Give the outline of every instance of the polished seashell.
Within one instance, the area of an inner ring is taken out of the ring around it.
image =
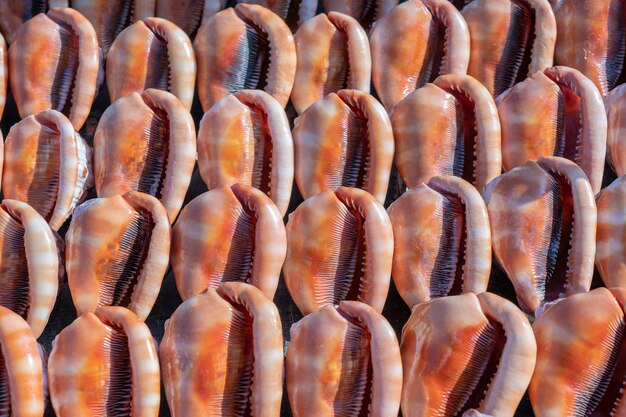
[[[141,320],[145,320],[153,307],[160,290],[162,281],[169,263],[170,241],[170,224],[165,208],[156,198],[144,193],[131,191],[124,194],[90,200],[76,209],[66,236],[66,264],[68,281],[73,301],[79,316],[87,312],[93,312],[98,307],[112,305],[126,307],[135,313]]]
[[[61,331],[54,341],[48,364],[50,396],[57,417],[81,416],[102,417],[129,415],[141,417],[157,417],[159,413],[160,399],[160,370],[156,346],[149,329],[134,313],[122,307],[100,307],[93,313],[87,313],[79,317],[70,325]]]
[[[626,300],[626,291],[621,288],[611,289],[599,288],[590,292],[571,296],[549,309],[532,325],[537,343],[537,361],[535,371],[529,389],[530,399],[536,417],[547,417],[620,416],[624,415],[624,400],[623,388],[626,377],[626,351],[624,347],[624,337],[626,330],[626,321],[624,315],[624,304]]]
[[[5,199],[0,206],[0,281],[2,288],[0,295],[0,305],[10,309],[26,320],[30,326],[35,337],[39,337],[44,330],[56,301],[60,280],[64,274],[62,259],[62,243],[41,215],[26,203]]]
[[[107,55],[106,72],[107,85],[111,100],[113,102],[134,92],[140,93],[149,88],[167,91],[178,97],[185,107],[189,110],[192,104],[196,75],[196,60],[190,39],[184,31],[168,20],[153,17],[149,17],[134,23],[122,31],[115,39]]]
[[[468,73],[482,83],[495,97],[532,74],[553,66],[555,44],[557,36],[557,26],[551,6],[547,0],[473,0],[461,12],[468,26],[471,40],[471,47]],[[567,64],[556,58],[562,66]]]
[[[368,191],[382,203],[386,197],[393,160],[394,150],[393,133],[389,118],[384,108],[373,96],[359,90],[341,90],[336,93],[332,93],[312,105],[296,120],[293,132],[295,159],[295,179],[302,196],[306,199],[328,189],[334,189],[340,186],[359,188]]]
[[[196,144],[195,127],[192,117],[181,101],[168,92],[154,89],[149,89],[140,94],[134,93],[115,102],[102,115],[94,136],[94,161],[95,185],[99,197],[107,197],[131,191],[137,191],[156,196],[165,207],[171,223],[175,220],[179,212],[191,180],[196,158]]]
[[[156,0],[156,16],[170,21],[183,30],[193,40],[199,27],[212,16],[226,7],[227,0]]]
[[[412,92],[444,74],[466,74],[469,60],[470,40],[468,29],[464,19],[448,0],[409,0],[397,6],[378,22],[373,30],[370,38],[372,59],[372,80],[381,101],[389,112],[399,102]]]
[[[560,156],[573,161],[581,167],[587,176],[595,193],[601,189],[606,149],[607,123],[601,96],[592,82],[578,71],[567,67],[552,67],[542,72],[538,72],[499,96],[497,102],[502,131],[502,160],[504,169],[509,170],[530,160],[535,160],[543,156]]]
[[[624,42],[626,42],[626,7],[623,1],[553,0],[554,12],[556,17],[557,31],[555,58],[559,65],[569,66],[577,69],[594,82],[596,86],[604,96],[617,85],[623,83],[625,79],[625,63]]]
[[[539,315],[546,304],[576,293],[585,292],[590,288],[594,265],[596,226],[596,206],[593,192],[585,174],[575,163],[560,157],[544,157],[535,162],[531,161],[504,174],[491,185],[487,200],[494,255],[514,285],[520,307],[529,314]]]
[[[496,106],[488,91],[475,79],[466,75],[443,75],[412,93],[395,106],[390,118],[394,134],[396,148],[394,163],[407,187],[412,188],[428,181],[431,177],[439,175],[452,175],[460,177],[471,183],[482,193],[486,184],[501,173],[501,129]]]
[[[614,89],[606,96],[604,100],[607,116],[607,135],[606,144],[607,150],[606,157],[608,163],[618,176],[626,175],[626,141],[623,136],[626,131],[626,101],[626,83]]]
[[[354,18],[363,26],[366,31],[369,31],[375,23],[389,13],[398,4],[398,0],[320,0],[325,11],[328,13],[333,11],[345,14]]]
[[[0,31],[8,43],[12,43],[15,36],[19,28],[23,23],[39,13],[45,13],[52,7],[68,7],[68,0],[6,0],[0,2]]]
[[[210,190],[222,184],[229,185],[240,183],[253,186],[269,196],[277,206],[282,216],[286,214],[291,196],[294,172],[293,142],[288,119],[281,105],[272,96],[261,90],[242,90],[219,100],[202,118],[198,135],[198,163],[201,176]]]
[[[320,14],[306,22],[299,28],[294,37],[295,41],[297,57],[297,64],[293,89],[291,95],[292,102],[298,113],[302,113],[307,107],[331,93],[344,89],[353,89],[369,93],[371,80],[371,58],[369,42],[366,32],[354,18],[338,12],[330,12],[326,14]]]
[[[440,298],[416,306],[402,332],[401,349],[404,378],[402,397],[402,416],[407,417],[424,417],[483,416],[512,417],[531,379],[535,365],[537,347],[531,327],[525,315],[510,301],[490,293],[467,294]]]
[[[272,299],[276,290],[286,251],[286,236],[281,214],[269,197],[259,190],[243,184],[236,184],[232,186],[222,185],[197,197],[186,205],[173,228],[171,261],[179,293],[184,300],[202,292],[207,288],[217,288],[222,282],[233,281],[242,281],[253,285],[260,289],[268,298]]]
[[[626,205],[626,177],[622,176],[614,181],[600,193],[597,199],[597,216],[596,249],[595,260],[597,269],[600,274],[605,285],[610,288],[617,287],[626,287],[626,217],[623,212]]]
[[[11,74],[10,85],[21,118],[25,118],[48,109],[58,110],[67,116],[77,132],[83,126],[90,112],[91,107],[102,79],[102,59],[95,30],[86,18],[75,10],[68,8],[53,8],[46,14],[41,13],[29,20],[19,28],[9,50],[9,69]]]
[[[45,406],[46,388],[45,365],[43,361],[44,353],[38,344],[29,326],[19,315],[4,307],[0,307],[0,408],[5,415],[18,417],[43,417]]]
[[[229,94],[245,89],[255,89],[264,90],[275,98],[284,108],[287,104],[293,86],[296,67],[296,56],[294,40],[289,28],[279,16],[260,5],[239,4],[235,7],[223,10],[210,18],[200,27],[194,43],[198,64],[198,95],[204,111],[208,111],[217,101]]]
[[[8,52],[4,37],[0,33],[0,119],[3,114],[7,96],[9,67],[8,69]]]
[[[307,316],[291,327],[291,339],[286,356],[286,378],[288,395],[294,417],[321,416],[346,416],[397,417],[402,385],[402,367],[397,339],[393,329],[383,316],[368,305],[354,301],[341,301],[337,307],[329,305]]]
[[[248,284],[231,282],[223,284],[215,290],[210,289],[185,301],[165,324],[165,334],[159,350],[167,399],[173,417],[202,416],[248,416],[279,417],[282,395],[283,341],[280,317],[276,306],[258,289]]]
[[[293,32],[305,22],[312,18],[317,14],[318,4],[318,0],[237,0],[238,3],[253,4],[259,5],[271,10],[285,21]]]
[[[427,183],[410,189],[394,202],[388,209],[395,241],[392,274],[396,288],[409,307],[435,298],[469,292],[481,293],[486,291],[491,270],[491,236],[487,209],[481,195],[471,184],[460,178],[450,176],[432,177]]]
[[[92,150],[80,135],[75,131],[70,122],[63,114],[54,110],[46,110],[34,115],[29,116],[12,126],[6,139],[2,183],[2,190],[5,198],[26,202],[36,210],[49,224],[54,231],[58,230],[80,202],[85,199],[88,192],[93,187]]]
[[[102,49],[105,57],[115,39],[121,31],[134,22],[153,16],[155,12],[155,4],[156,0],[71,0],[71,7],[77,10],[89,20],[97,33],[99,44]]]
[[[286,286],[293,300],[304,315],[309,314],[328,304],[334,305],[343,300],[357,300],[372,306],[378,312],[382,312],[389,288],[394,245],[392,225],[381,203],[364,190],[340,186],[336,191],[326,190],[306,200],[291,214],[287,226],[287,254],[283,270]]]

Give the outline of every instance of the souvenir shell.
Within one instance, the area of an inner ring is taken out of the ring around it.
[[[557,37],[557,30],[555,18],[548,0],[473,0],[460,11],[468,25],[471,41],[471,46],[468,73],[481,82],[494,97],[536,72],[541,71],[553,65],[555,44]]]
[[[599,288],[586,293],[576,294],[551,307],[532,325],[537,342],[537,361],[535,371],[529,389],[530,398],[534,413],[538,417],[582,416],[591,415],[617,416],[625,415],[623,386],[626,375],[624,340],[626,321],[624,311],[624,304],[626,300],[626,291],[621,288],[608,289]]]
[[[149,17],[134,23],[122,31],[115,39],[107,55],[106,72],[107,85],[111,100],[113,102],[134,92],[141,93],[146,89],[156,89],[169,92],[178,98],[187,109],[191,108],[193,98],[196,75],[196,60],[190,39],[184,31],[168,20],[153,17]]]
[[[291,196],[294,168],[293,143],[288,119],[282,107],[272,96],[261,90],[243,90],[219,100],[202,118],[198,134],[198,163],[201,176],[210,190],[222,184],[231,185],[238,183],[250,185],[268,195],[277,206],[282,216],[286,214]]]
[[[229,94],[245,89],[261,89],[272,96],[285,108],[292,90],[296,68],[296,56],[294,40],[290,30],[282,19],[269,10],[259,5],[239,4],[233,8],[227,8],[208,19],[199,30],[194,43],[198,64],[198,95],[204,111],[208,111],[217,101]]]
[[[71,7],[77,10],[89,20],[97,33],[99,44],[103,51],[105,57],[118,34],[129,25],[137,21],[154,15],[155,11],[155,0],[71,0]]]
[[[412,92],[427,83],[432,82],[439,76],[445,74],[466,74],[469,60],[470,38],[466,23],[461,15],[448,0],[409,0],[397,6],[378,22],[373,30],[370,38],[372,58],[372,80],[378,94],[387,111],[391,111],[395,105]]]
[[[191,180],[196,156],[196,146],[195,125],[189,112],[175,96],[167,92],[154,89],[149,89],[140,94],[134,93],[113,103],[102,115],[94,136],[94,166],[96,191],[99,197],[106,197],[131,191],[138,191],[157,197],[166,208],[171,223],[175,220],[181,207]]]
[[[451,176],[432,177],[427,183],[410,189],[400,197],[389,207],[388,211],[393,229],[395,242],[392,275],[396,288],[409,307],[436,298],[469,292],[478,293],[486,292],[491,270],[491,236],[487,209],[481,195],[473,186],[462,179]]]
[[[369,93],[371,80],[371,56],[369,42],[366,32],[354,18],[338,12],[330,12],[326,14],[319,14],[302,25],[294,35],[297,57],[297,64],[293,89],[291,95],[292,103],[300,115],[307,107],[331,93],[344,89],[354,89]]]
[[[340,186],[359,188],[369,192],[381,203],[385,201],[393,161],[394,149],[393,132],[389,118],[383,107],[373,96],[359,90],[341,90],[336,93],[332,93],[308,107],[304,113],[296,119],[293,134],[295,157],[295,180],[302,195],[305,199],[328,189],[335,189]]]
[[[61,240],[50,228],[46,221],[28,204],[13,200],[5,199],[0,206],[0,279],[3,289],[0,293],[0,305],[10,309],[25,319],[31,327],[35,337],[39,337],[45,328],[57,298],[59,282],[64,276],[62,257],[63,249]]]
[[[55,339],[48,363],[49,383],[51,401],[57,417],[82,416],[105,416],[125,414],[141,417],[158,417],[160,402],[160,369],[156,346],[148,328],[134,313],[122,307],[100,307],[93,313],[87,313],[78,318],[61,332]]]
[[[46,14],[41,13],[29,20],[19,28],[9,50],[9,69],[11,74],[16,74],[10,78],[11,88],[19,113],[22,118],[50,109],[62,112],[70,121],[77,131],[81,129],[89,114],[103,75],[102,68],[103,64],[96,33],[90,22],[77,11],[66,7],[52,9]]]
[[[169,263],[170,237],[170,223],[163,205],[154,197],[143,193],[131,191],[121,195],[90,200],[76,209],[66,236],[66,264],[68,280],[73,301],[79,316],[87,312],[93,312],[97,307],[113,305],[127,307],[142,320],[146,319],[152,308],[161,288],[161,284]]]
[[[542,72],[538,72],[502,94],[497,101],[502,130],[502,160],[504,169],[509,170],[530,160],[535,160],[543,156],[561,156],[573,161],[583,169],[596,193],[600,190],[603,176],[607,138],[607,120],[601,96],[594,84],[577,70],[566,67],[551,67]]]
[[[520,306],[525,312],[539,316],[546,305],[573,294],[588,291],[591,284],[594,266],[596,226],[597,213],[593,190],[583,171],[571,161],[558,157],[542,157],[537,162],[531,161],[502,175],[490,187],[487,200],[494,255],[514,285]]]
[[[260,289],[268,298],[272,299],[276,290],[286,251],[286,237],[282,217],[271,200],[259,190],[242,184],[230,186],[222,185],[195,198],[183,209],[179,218],[173,228],[171,261],[179,293],[183,300],[200,293],[207,288],[217,288],[222,282],[233,281],[242,281],[253,285]]]
[[[265,417],[279,417],[282,395],[283,341],[280,317],[276,306],[258,289],[248,284],[231,282],[186,300],[166,323],[165,334],[159,350],[167,399],[173,417],[251,415]]]
[[[307,316],[291,327],[291,339],[286,356],[286,368],[287,390],[294,417],[318,416],[327,417],[340,415],[382,417],[396,417],[398,413],[402,383],[402,367],[397,339],[391,326],[382,315],[366,304],[354,301],[341,301],[337,307],[328,305],[318,311]]]
[[[10,415],[17,417],[42,417],[44,413],[47,390],[45,365],[43,361],[45,354],[38,344],[28,324],[17,314],[4,307],[0,307],[0,346],[1,350],[0,359],[0,408]]]
[[[525,315],[511,302],[494,294],[484,293],[478,295],[469,293],[461,295],[440,298],[416,306],[402,331],[401,350],[404,378],[402,393],[402,414],[406,417],[462,416],[467,417],[484,416],[513,417],[531,379],[536,360],[537,346],[531,327]]]
[[[486,184],[502,172],[501,148],[501,129],[496,105],[488,91],[476,80],[470,76],[450,74],[441,76],[410,94],[393,108],[390,119],[393,129],[396,148],[394,162],[405,184],[410,188],[415,187],[437,175],[452,175],[460,177],[471,183],[482,193]]]
[[[293,300],[304,315],[309,314],[328,304],[334,305],[343,300],[358,300],[370,305],[378,312],[382,311],[389,288],[394,245],[392,227],[388,216],[381,203],[366,191],[340,186],[336,191],[326,190],[308,199],[293,212],[287,224],[287,254],[283,271],[286,285]]]
[[[92,150],[82,137],[76,132],[68,119],[56,110],[45,110],[37,114],[26,117],[12,127],[6,139],[2,184],[3,197],[25,202],[34,208],[50,225],[53,230],[58,230],[80,202],[86,198],[87,193],[93,185],[92,158]]]

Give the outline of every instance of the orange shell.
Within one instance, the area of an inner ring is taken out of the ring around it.
[[[277,308],[259,289],[244,283],[230,282],[188,299],[175,312],[165,326],[165,333],[159,352],[163,370],[163,379],[169,407],[173,417],[204,416],[228,416],[243,415],[248,406],[250,415],[261,417],[279,417],[282,395],[283,341],[280,317]]]
[[[171,260],[178,290],[182,298],[186,299],[202,292],[207,288],[216,288],[224,281],[243,281],[258,287],[271,300],[275,294],[286,251],[286,235],[281,215],[271,200],[259,190],[242,184],[230,186],[222,185],[195,198],[183,209],[179,218],[173,228]]]

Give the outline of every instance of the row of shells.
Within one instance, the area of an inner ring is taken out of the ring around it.
[[[625,54],[619,52],[623,3],[599,2],[581,8],[576,0],[548,1],[473,0],[459,10],[445,0],[410,0],[396,6],[393,2],[322,3],[329,12],[313,17],[316,4],[305,1],[296,12],[283,3],[224,7],[211,1],[189,7],[161,2],[128,3],[113,11],[96,2],[52,9],[26,20],[28,13],[0,8],[0,26],[11,47],[0,47],[1,89],[9,87],[22,120],[12,126],[4,144],[0,214],[4,289],[0,300],[0,340],[5,368],[0,377],[11,395],[0,396],[0,407],[20,416],[42,416],[48,390],[56,415],[159,415],[161,378],[172,415],[279,416],[284,369],[290,405],[294,416],[396,416],[401,403],[403,416],[513,416],[527,387],[536,416],[619,415],[626,368],[624,297],[626,254],[624,249],[626,185],[621,177],[601,192],[606,159],[618,175],[624,174],[620,139],[626,88],[618,87]],[[183,303],[168,322],[159,349],[143,321],[150,315],[170,262]],[[49,359],[34,339],[43,332],[65,276],[79,317],[58,335]],[[282,270],[288,291],[305,318],[293,326],[285,358],[280,316],[273,300]],[[392,279],[412,313],[399,341],[382,313]],[[518,305],[487,291],[492,271],[492,255],[514,285]],[[197,159],[200,173],[209,190],[182,207]],[[92,106],[105,80],[112,105],[94,117]],[[190,111],[196,91],[204,113],[197,133]],[[590,45],[570,33],[590,33],[607,44]],[[591,290],[594,262],[607,288]],[[294,181],[305,202],[290,209]],[[57,233],[71,216],[65,240]],[[84,201],[93,186],[98,197]],[[195,15],[186,21],[180,9]]]

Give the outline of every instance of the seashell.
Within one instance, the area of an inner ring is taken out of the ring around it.
[[[390,117],[395,139],[396,150],[394,158],[395,165],[407,187],[412,188],[428,181],[431,177],[439,175],[452,175],[460,177],[471,183],[482,193],[486,184],[501,173],[500,124],[496,106],[488,91],[475,79],[466,75],[443,75],[412,93],[394,107]]]
[[[71,7],[77,10],[87,18],[93,26],[97,34],[99,44],[103,51],[105,58],[115,38],[116,38],[121,31],[134,22],[154,16],[156,0],[71,0]]]
[[[271,11],[259,5],[239,4],[235,7],[223,10],[208,19],[199,29],[194,44],[198,62],[198,95],[204,111],[208,111],[217,101],[229,94],[245,89],[255,89],[264,90],[275,98],[284,108],[287,104],[293,86],[296,67],[296,57],[295,46],[291,32],[283,20]]]
[[[93,187],[92,150],[80,135],[75,131],[70,122],[63,114],[55,110],[45,110],[37,114],[29,116],[12,126],[6,139],[2,183],[2,190],[5,198],[23,201],[33,207],[49,224],[52,229],[57,231],[71,214],[77,204],[84,200],[88,192]]]
[[[306,200],[290,216],[287,226],[287,254],[283,271],[286,286],[295,303],[304,315],[309,314],[328,304],[334,305],[343,300],[357,300],[372,306],[378,312],[382,311],[389,287],[394,245],[392,225],[381,203],[364,190],[340,186],[336,191],[326,190]]]
[[[46,14],[41,13],[29,20],[19,28],[9,50],[9,69],[12,75],[10,82],[12,91],[21,119],[48,109],[53,109],[63,113],[70,121],[77,132],[83,126],[89,114],[93,102],[102,79],[102,59],[95,30],[86,18],[78,12],[69,8],[53,8]]]
[[[283,341],[280,317],[276,306],[258,289],[245,283],[229,282],[186,300],[166,323],[164,336],[159,352],[163,370],[163,379],[168,403],[173,417],[200,416],[245,416],[279,417],[282,395]]]
[[[493,253],[515,287],[517,298],[522,309],[529,314],[540,315],[544,305],[573,294],[588,291],[591,284],[594,265],[596,226],[596,206],[593,192],[585,174],[575,163],[560,157],[543,157],[536,162],[530,161],[502,175],[491,184],[487,203],[491,227]]]
[[[370,93],[371,71],[371,57],[368,37],[365,31],[355,19],[343,13],[331,12],[327,14],[321,14],[309,20],[300,27],[294,36],[297,56],[297,64],[293,89],[291,95],[292,102],[298,113],[302,113],[307,107],[331,93],[344,89],[360,90],[366,93]]]
[[[0,31],[8,44],[11,44],[19,28],[23,23],[39,13],[46,13],[51,7],[68,7],[68,0],[10,0],[0,2]]]
[[[530,398],[535,417],[586,416],[617,416],[624,415],[623,384],[626,377],[624,338],[626,323],[624,316],[624,303],[626,299],[626,291],[621,288],[608,289],[598,288],[589,292],[571,296],[548,309],[533,325],[537,346],[537,361],[535,371],[529,389]]]
[[[179,293],[184,300],[200,293],[207,288],[217,288],[223,281],[242,281],[257,286],[270,300],[274,296],[285,257],[286,247],[286,236],[282,218],[273,202],[262,192],[252,187],[240,183],[230,186],[222,185],[195,198],[182,211],[179,219],[173,227],[171,261]]]
[[[427,184],[422,184],[410,189],[395,201],[388,209],[395,241],[392,274],[395,285],[399,293],[410,308],[417,304],[436,298],[470,292],[481,293],[487,290],[491,269],[491,236],[487,209],[479,192],[470,184],[461,178],[450,176],[432,177]]]
[[[606,161],[619,177],[626,174],[626,158],[624,149],[626,142],[622,139],[623,135],[622,133],[626,126],[626,120],[622,116],[626,111],[626,83],[614,89],[605,97],[604,101],[607,117],[607,129],[606,148],[607,146]]]
[[[402,393],[402,413],[403,417],[430,416],[452,417],[487,416],[512,417],[531,379],[535,365],[537,345],[527,318],[514,304],[499,296],[487,292],[476,295],[472,293],[440,298],[415,306],[409,319],[402,331],[401,347],[404,381]]]
[[[394,150],[393,132],[388,116],[383,107],[373,96],[359,90],[341,90],[336,93],[332,93],[312,105],[296,120],[293,135],[295,155],[295,179],[302,196],[306,199],[327,189],[334,189],[341,186],[360,188],[369,192],[382,203],[386,197],[393,160]]]
[[[146,319],[152,308],[160,291],[162,281],[169,263],[170,241],[170,224],[165,208],[156,198],[143,193],[131,191],[124,194],[90,200],[76,209],[66,237],[66,260],[68,281],[75,307],[79,316],[88,312],[94,312],[97,307],[114,305],[128,308],[142,320]]]
[[[18,417],[44,417],[45,399],[47,389],[45,385],[46,377],[45,365],[42,359],[46,355],[38,344],[29,326],[19,315],[4,307],[0,307],[0,344],[1,348],[0,363],[0,408],[5,415]]]
[[[45,328],[57,298],[59,283],[64,275],[62,259],[62,242],[39,213],[27,204],[14,200],[5,199],[0,206],[0,281],[3,289],[0,293],[0,305],[15,312],[29,324],[35,337],[39,337]]]
[[[290,29],[294,32],[303,24],[317,14],[318,4],[318,0],[237,0],[238,3],[253,4],[259,5],[269,9],[280,17],[286,22]]]
[[[461,12],[468,26],[471,40],[471,47],[468,74],[473,76],[485,86],[494,97],[531,75],[552,66],[557,35],[557,28],[552,8],[547,0],[476,0],[469,3]],[[568,64],[556,58],[562,66]]]
[[[372,60],[372,80],[378,94],[387,111],[391,111],[395,105],[415,90],[445,74],[466,74],[469,60],[470,40],[468,29],[464,19],[448,0],[410,0],[397,6],[378,22],[370,36]]]
[[[219,100],[202,118],[198,135],[198,163],[201,175],[210,190],[222,184],[229,185],[240,183],[253,186],[269,196],[277,206],[282,216],[286,214],[291,196],[294,170],[293,144],[288,120],[284,110],[277,100],[262,90],[242,90]]]
[[[69,326],[62,330],[53,343],[53,348],[48,362],[49,384],[51,400],[57,417],[82,416],[106,416],[129,415],[141,417],[157,417],[159,413],[160,397],[160,378],[159,361],[154,340],[147,326],[132,312],[122,307],[100,307],[93,313],[87,313],[79,317]]]
[[[622,176],[614,181],[600,193],[597,199],[597,221],[595,261],[597,269],[600,274],[605,285],[610,288],[619,287],[626,287],[626,247],[624,238],[626,237],[626,216],[624,216],[624,207],[626,207],[626,177]]]
[[[0,118],[2,117],[4,109],[6,102],[8,82],[8,76],[9,72],[8,67],[8,53],[7,48],[4,37],[0,33]]]
[[[606,149],[607,123],[601,96],[592,82],[578,71],[567,67],[552,67],[542,72],[538,72],[499,96],[497,102],[502,128],[502,158],[504,170],[509,170],[530,160],[535,160],[543,156],[560,156],[573,161],[581,167],[589,179],[594,193],[600,191],[603,174]]]
[[[608,1],[552,0],[556,20],[557,32],[555,58],[559,64],[575,68],[591,79],[599,90],[602,96],[606,96],[615,86],[624,82],[624,68],[625,64],[624,43],[626,39],[626,12],[624,3],[620,1]]]
[[[156,197],[165,206],[170,222],[174,221],[179,212],[191,180],[196,158],[196,146],[195,127],[192,117],[181,101],[170,93],[154,89],[149,89],[140,94],[134,93],[115,102],[102,115],[94,136],[94,166],[96,190],[99,197],[107,197],[131,191],[139,191]]]
[[[112,102],[129,95],[134,92],[141,93],[146,89],[156,89],[169,92],[178,97],[188,111],[191,107],[193,98],[196,75],[196,61],[190,39],[184,31],[171,22],[161,18],[149,17],[134,23],[122,31],[116,38],[111,46],[107,57],[106,70],[107,86]]]
[[[180,28],[192,39],[195,37],[197,31],[202,23],[206,22],[210,17],[226,7],[227,0],[156,0],[156,16],[170,21]]]
[[[338,12],[353,17],[362,25],[365,30],[369,32],[375,23],[393,10],[394,7],[398,5],[398,0],[321,0],[321,4],[326,12]]]
[[[294,417],[319,416],[352,416],[397,417],[399,408],[402,384],[402,366],[398,342],[393,329],[384,317],[368,305],[354,301],[341,301],[337,307],[328,305],[304,318],[291,327],[291,339],[286,356],[286,375],[288,395]]]

